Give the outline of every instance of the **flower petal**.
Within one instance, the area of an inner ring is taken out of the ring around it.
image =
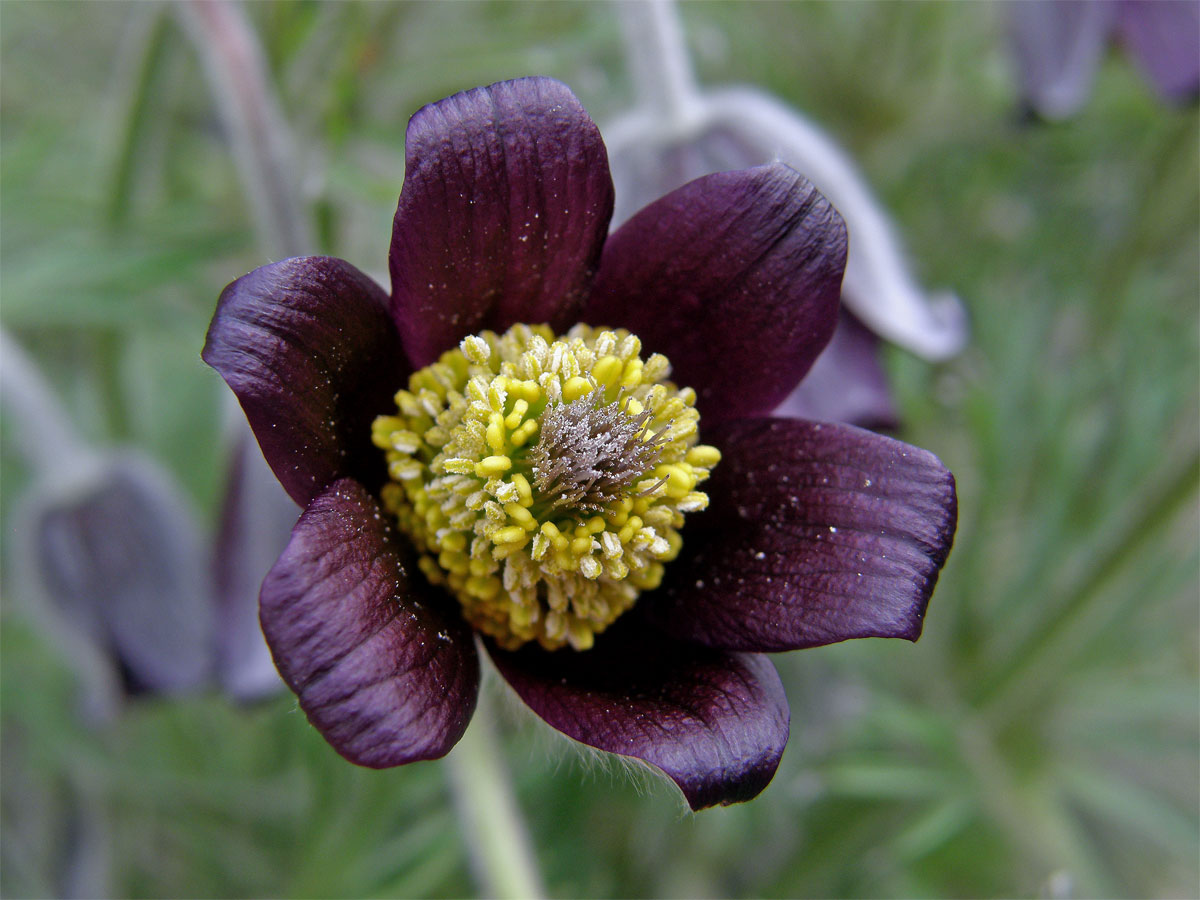
[[[705,436],[724,454],[706,487],[712,501],[707,512],[688,520],[683,553],[670,567],[663,587],[643,600],[650,619],[672,635],[731,650],[778,651],[821,645],[858,637],[919,637],[926,607],[953,540],[957,509],[953,476],[929,452],[851,426],[778,419],[756,419],[730,423]]]
[[[1111,0],[1030,0],[1004,5],[1008,16],[1016,65],[1023,97],[1032,109],[1046,119],[1059,120],[1074,114],[1088,100],[1117,11],[1117,4]]]
[[[208,566],[203,542],[186,499],[171,475],[149,459],[127,450],[104,460],[90,473],[86,468],[39,482],[18,521],[29,549],[18,556],[18,568],[28,572],[30,592],[46,600],[70,628],[87,634],[100,645],[110,650],[132,691],[171,695],[197,690],[211,678],[214,622]]]
[[[1196,39],[1200,31],[1200,4],[1194,0],[1181,0],[1181,2],[1143,2],[1123,3],[1118,8],[1118,33],[1134,58],[1164,97],[1176,101],[1194,100],[1200,90],[1200,42]]]
[[[819,126],[772,96],[750,88],[721,88],[688,98],[686,118],[663,115],[658,108],[644,107],[622,117],[604,129],[617,195],[614,223],[621,223],[645,203],[709,172],[741,169],[778,159],[805,175],[840,213],[851,235],[843,286],[842,302],[879,336],[931,361],[945,359],[960,353],[967,339],[967,319],[961,303],[950,291],[930,291],[919,284],[905,256],[899,233],[852,158]]]
[[[895,429],[899,420],[886,377],[879,360],[879,339],[851,314],[843,309],[833,337],[805,377],[773,415],[781,417],[844,422],[874,429]]]
[[[706,97],[709,115],[756,144],[760,153],[771,155],[805,174],[845,220],[847,231],[852,234],[843,285],[842,302],[879,336],[929,360],[947,359],[962,351],[968,336],[966,313],[960,300],[949,290],[928,290],[919,284],[907,259],[894,222],[878,200],[854,160],[820,127],[769,95],[749,88],[726,88],[709,93]]]
[[[312,501],[293,530],[291,541],[264,581],[261,596],[261,623],[280,674],[297,695],[308,718],[342,756],[361,765],[379,768],[445,755],[463,734],[475,706],[479,681],[478,659],[470,631],[458,615],[443,605],[445,600],[401,560],[402,548],[376,503],[362,486],[347,478],[334,483]]]
[[[613,190],[604,146],[597,128],[568,87],[554,80],[538,77],[509,81],[471,90],[424,107],[410,120],[406,138],[406,175],[395,219],[389,262],[392,278],[394,315],[410,357],[418,365],[428,364],[466,335],[485,328],[501,331],[517,322],[548,323],[558,331],[574,324],[598,261],[612,212]]]
[[[701,415],[708,421],[768,413],[787,396],[827,343],[836,324],[839,294],[846,255],[845,227],[839,215],[805,178],[781,163],[741,171],[720,173],[697,179],[643,209],[610,237],[584,318],[589,324],[625,327],[640,337],[647,351],[667,354],[673,366],[673,381],[696,388]]]
[[[325,257],[302,257],[264,266],[230,284],[222,294],[201,356],[223,376],[239,399],[270,466],[293,499],[302,506],[338,477],[353,476],[371,488],[382,484],[386,476],[383,454],[370,443],[370,426],[375,416],[393,407],[393,393],[404,384],[410,370],[387,310],[387,297],[373,281],[343,260]]]
[[[622,621],[603,634],[589,652],[548,652],[533,646],[511,653],[488,646],[495,665],[525,703],[554,728],[589,746],[645,761],[663,771],[680,787],[692,809],[749,800],[764,789],[775,773],[788,737],[789,713],[780,678],[767,658],[751,654],[732,654],[673,641],[635,621]]]

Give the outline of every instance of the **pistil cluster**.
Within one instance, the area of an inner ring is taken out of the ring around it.
[[[560,339],[546,326],[516,325],[500,336],[490,331],[468,337],[433,364],[415,373],[395,397],[398,413],[375,419],[373,443],[385,452],[392,481],[382,490],[383,503],[422,553],[419,565],[430,580],[446,587],[460,600],[467,620],[507,650],[535,640],[547,649],[591,647],[595,636],[633,605],[640,592],[659,586],[667,563],[679,553],[684,513],[705,509],[709,497],[697,488],[721,457],[717,448],[699,444],[694,391],[669,383],[669,361],[659,353],[642,360],[640,339],[624,330],[601,330],[578,324]]]

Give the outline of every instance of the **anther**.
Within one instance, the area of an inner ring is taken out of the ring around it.
[[[385,455],[392,480],[381,490],[381,500],[420,551],[418,566],[428,579],[458,597],[468,622],[508,650],[534,639],[547,649],[591,647],[596,635],[634,604],[640,591],[658,586],[666,563],[679,554],[684,513],[705,508],[709,497],[697,488],[721,457],[717,449],[697,443],[695,392],[668,383],[669,361],[657,353],[642,361],[640,341],[634,335],[579,326],[558,339],[544,326],[516,325],[501,336],[487,332],[467,338],[436,362],[412,375],[407,388],[396,393],[397,414],[378,416],[369,438]]]

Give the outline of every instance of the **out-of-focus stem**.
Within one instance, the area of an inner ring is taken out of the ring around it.
[[[83,461],[90,461],[93,455],[79,439],[64,408],[34,362],[17,342],[4,330],[0,328],[0,400],[16,426],[14,438],[27,461],[40,472],[63,474],[78,471]]]
[[[0,327],[0,404],[13,431],[12,438],[34,474],[36,482],[50,486],[62,496],[87,487],[104,471],[105,457],[81,440],[54,391],[32,359],[14,338]],[[14,576],[17,583],[12,593],[26,602],[24,608],[62,644],[65,659],[79,678],[82,714],[89,723],[109,722],[119,711],[122,699],[118,676],[106,653],[100,651],[95,642],[79,630],[63,626],[58,613],[18,576]],[[12,518],[23,523],[13,534],[13,556],[27,560],[35,558],[34,538],[38,528],[30,525],[31,517],[28,505]]]
[[[626,0],[617,3],[627,50],[627,58],[636,92],[638,104],[649,109],[673,130],[693,127],[702,114],[700,99],[677,10],[672,0]]]
[[[241,7],[227,0],[181,0],[177,8],[203,63],[216,106],[230,136],[232,153],[265,253],[274,260],[313,253],[317,247],[311,214],[301,200],[301,192],[293,169],[294,153],[291,138],[269,80],[264,53],[255,31]],[[234,433],[233,444],[247,435],[248,426],[230,392],[222,391],[227,431]]]
[[[517,806],[508,774],[505,768],[490,711],[481,697],[481,702],[465,735],[447,758],[454,798],[472,865],[483,890],[483,896],[516,900],[544,897],[544,893],[523,819]]]
[[[315,242],[310,217],[303,207],[293,169],[292,146],[268,78],[265,59],[256,36],[241,7],[225,0],[186,0],[178,7],[203,63],[218,110],[231,139],[232,152],[267,254],[276,259],[313,252]]]

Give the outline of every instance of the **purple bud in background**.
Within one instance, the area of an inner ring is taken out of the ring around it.
[[[775,412],[776,416],[833,421],[844,421],[877,430],[895,430],[900,424],[885,375],[878,358],[880,339],[843,307],[832,339],[803,380]]]
[[[1023,98],[1039,115],[1052,120],[1067,117],[1081,108],[1091,92],[1093,82],[1115,18],[1115,4],[1102,0],[1079,2],[1072,0],[1030,1],[1005,4]]]
[[[1118,41],[1124,46],[1164,98],[1174,102],[1194,101],[1200,91],[1200,0],[1119,0],[1117,11],[1116,32]]]
[[[32,583],[57,610],[113,652],[132,691],[171,694],[189,691],[203,684],[211,673],[212,613],[201,542],[187,505],[164,472],[149,460],[127,451],[101,461],[89,479],[62,487],[45,481],[35,492],[27,508],[26,528],[31,534],[33,556],[19,563],[31,567]]]
[[[86,718],[101,722],[117,712],[124,694],[150,693],[171,695],[189,692],[206,685],[212,674],[213,615],[210,580],[201,539],[189,508],[167,474],[148,459],[132,452],[124,451],[90,460],[68,479],[40,477],[15,512],[13,566],[19,599],[60,650],[79,678]]]
[[[955,356],[967,342],[966,316],[957,298],[948,293],[929,294],[919,286],[909,268],[892,225],[847,154],[817,126],[776,99],[749,87],[701,91],[695,84],[674,5],[665,1],[620,4],[634,81],[639,93],[639,104],[605,129],[617,200],[613,223],[615,228],[645,202],[702,175],[779,160],[806,174],[844,217],[851,239],[842,297],[846,309],[834,338],[801,386],[779,410],[784,415],[845,421],[875,427],[894,427],[897,418],[877,356],[877,336],[933,361]]]
[[[17,426],[15,437],[34,471],[33,484],[9,523],[16,594],[23,608],[60,648],[80,680],[85,714],[90,721],[102,721],[117,713],[124,693],[178,694],[196,689],[211,679],[213,652],[213,605],[207,556],[191,508],[168,473],[143,455],[126,449],[100,453],[76,436],[63,410],[27,355],[6,335],[0,334],[0,361],[5,408]]]
[[[1113,39],[1122,44],[1164,99],[1175,103],[1194,99],[1200,89],[1200,0],[1024,0],[1005,4],[1022,98],[1034,112],[1048,120],[1059,120],[1075,114],[1089,98],[1103,54]]]
[[[243,421],[238,423],[215,543],[212,551],[197,527],[192,509],[172,476],[146,456],[130,450],[101,451],[80,441],[54,394],[24,351],[8,335],[0,333],[5,408],[19,426],[14,438],[35,471],[33,486],[13,514],[11,559],[17,595],[29,615],[52,640],[79,678],[85,718],[93,723],[113,717],[127,694],[180,695],[216,682],[233,700],[254,701],[282,689],[258,622],[258,595],[263,573],[283,549],[299,511],[274,478]]]

